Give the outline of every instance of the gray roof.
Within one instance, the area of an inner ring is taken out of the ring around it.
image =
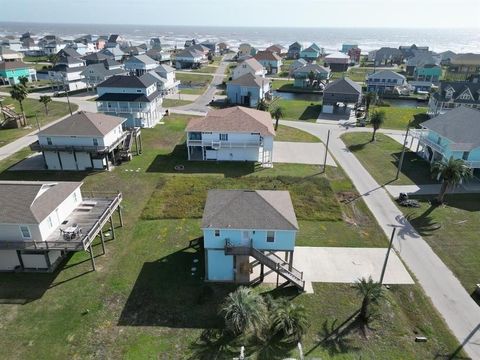
[[[0,181],[0,202],[2,205],[0,208],[0,223],[9,224],[39,224],[57,208],[66,198],[83,184],[80,182],[42,182]]]
[[[330,92],[346,94],[361,94],[362,90],[361,85],[358,84],[347,77],[344,78],[335,80],[335,81],[329,83],[325,86],[324,93],[326,92]]]
[[[128,59],[125,63],[126,64],[134,62],[140,62],[146,65],[153,65],[158,64],[155,60],[148,56],[148,55],[143,54],[141,55],[134,56]]]
[[[98,136],[103,137],[126,120],[125,118],[107,115],[100,113],[90,113],[81,111],[58,122],[39,132],[38,135],[49,136],[89,136],[96,137]]]
[[[156,72],[164,74],[168,73],[175,72],[175,69],[172,67],[168,65],[164,64],[160,64],[155,70]]]
[[[138,88],[146,88],[156,83],[156,79],[147,73],[139,77],[131,75],[116,75],[109,78],[104,81],[97,86],[99,87],[103,87]]]
[[[262,87],[264,83],[269,83],[270,81],[269,79],[263,78],[264,77],[254,75],[250,73],[248,73],[241,76],[234,80],[230,81],[227,85],[236,85],[252,87]]]
[[[436,99],[440,101],[447,101],[446,94],[448,89],[453,89],[453,98],[455,103],[474,104],[480,103],[480,83],[469,82],[463,81],[454,81],[450,82],[446,81],[441,81],[439,90],[432,96]],[[472,95],[474,99],[461,99],[458,97],[466,91],[469,91]]]
[[[210,190],[208,193],[202,220],[202,228],[225,229],[245,229],[268,230],[298,230],[298,224],[290,196],[289,191],[255,190],[257,191],[241,190]]]
[[[81,74],[85,76],[87,76],[92,73],[96,75],[97,76],[105,78],[110,76],[117,75],[126,74],[125,70],[121,68],[110,69],[106,68],[106,64],[102,62],[102,63],[93,64],[89,65],[83,70]]]
[[[451,110],[450,110],[443,114],[437,116],[421,124],[424,127],[435,132],[441,136],[450,140],[458,146],[465,150],[471,150],[480,147],[480,111],[468,107],[460,106]]]
[[[372,74],[368,74],[367,77],[368,79],[373,78],[377,78],[381,79],[385,78],[388,79],[395,78],[403,80],[406,80],[406,77],[404,75],[400,74],[397,72],[390,70],[386,69],[388,70],[381,70],[376,72]]]
[[[308,64],[302,67],[296,69],[293,74],[294,76],[297,74],[305,74],[303,73],[309,74],[310,72],[317,73],[330,73],[330,70],[322,66],[315,63],[311,64]]]

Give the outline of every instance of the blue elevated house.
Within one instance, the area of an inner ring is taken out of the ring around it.
[[[263,77],[254,75],[250,73],[247,73],[227,83],[227,90],[226,88],[228,103],[233,104],[242,105],[248,107],[256,107],[258,103],[270,96],[270,80]]]
[[[298,224],[290,196],[288,191],[259,190],[255,191],[243,190],[209,190],[202,220],[202,226],[204,237],[205,261],[205,281],[249,283],[257,279],[251,279],[253,266],[260,266],[260,280],[262,280],[265,266],[278,274],[294,285],[303,290],[304,286],[303,274],[292,267],[296,235]],[[250,264],[250,258],[256,259]],[[279,253],[285,256],[280,257]]]
[[[462,159],[473,169],[480,169],[480,111],[464,106],[460,106],[445,113],[437,116],[421,124],[422,130],[415,130],[411,131],[411,135],[418,140],[417,153],[428,161],[432,162],[443,159],[448,160],[451,156],[455,159]]]

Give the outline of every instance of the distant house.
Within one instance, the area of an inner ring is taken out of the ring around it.
[[[340,51],[345,54],[348,54],[351,49],[357,49],[358,47],[358,45],[356,44],[342,44],[342,47]]]
[[[336,112],[339,107],[340,103],[343,105],[352,104],[357,104],[361,103],[362,95],[362,89],[360,85],[350,79],[346,77],[334,81],[327,84],[324,89],[323,100],[322,112],[331,114]]]
[[[95,49],[98,51],[104,49],[107,43],[107,38],[102,36],[99,36],[94,42]]]
[[[160,91],[162,95],[177,93],[180,81],[176,80],[175,69],[168,65],[163,64],[152,70],[148,72],[157,79],[157,87],[159,91]]]
[[[186,127],[188,156],[188,160],[242,161],[248,161],[259,162],[265,165],[271,165],[272,161],[274,132],[272,119],[269,112],[261,111],[237,106],[219,110],[210,111],[205,117],[192,119]]]
[[[456,55],[457,54],[452,51],[448,50],[449,51],[445,51],[438,54],[440,58],[440,65],[445,66],[446,66],[450,65],[451,61]]]
[[[228,43],[224,42],[220,42],[218,45],[218,48],[221,55],[222,55],[230,51],[230,45]]]
[[[116,157],[122,152],[130,153],[131,141],[127,144],[127,137],[129,133],[123,130],[122,126],[126,118],[118,117],[97,113],[79,112],[60,121],[38,132],[38,141],[31,145],[31,150],[42,151],[47,170],[60,170],[83,171],[90,169],[108,170],[116,161]]]
[[[423,68],[432,69],[439,65],[440,61],[440,56],[429,52],[415,52],[413,56],[407,59],[406,64],[406,73],[408,76],[412,76],[416,77],[418,72]],[[438,71],[432,70],[425,72],[431,76],[436,77],[437,80],[427,79],[435,82],[438,81],[441,74],[441,69]],[[414,80],[427,80],[425,79],[416,79]]]
[[[462,76],[466,79],[471,76],[480,73],[480,54],[466,53],[468,54],[457,54],[454,58],[450,60],[450,65],[448,69],[449,73],[457,74]]]
[[[85,69],[81,73],[85,79],[88,88],[95,88],[96,86],[110,77],[116,75],[127,75],[127,72],[124,68],[123,64],[115,62],[114,60],[104,60],[103,62],[87,65]]]
[[[416,67],[413,76],[416,81],[427,81],[435,83],[438,83],[439,80],[442,75],[442,69],[440,65],[432,64],[424,64],[426,65]]]
[[[197,44],[197,41],[194,39],[190,39],[192,40],[186,40],[184,44],[184,47],[185,49],[195,45]]]
[[[336,52],[328,55],[325,58],[325,62],[329,67],[332,72],[343,72],[347,70],[350,62],[350,56],[340,52]]]
[[[306,60],[302,59],[295,59],[297,60],[293,61],[289,67],[289,76],[292,76],[294,71],[308,64],[308,63]]]
[[[111,34],[108,39],[105,47],[109,49],[114,48],[118,48],[122,46],[124,42],[123,38],[121,36],[117,34]]]
[[[64,89],[68,91],[73,91],[83,89],[87,87],[85,78],[82,74],[85,69],[85,61],[81,57],[67,56],[61,56],[57,61],[56,65],[49,69],[48,72],[49,79],[52,83],[53,87],[59,89]]]
[[[357,47],[356,47],[348,50],[347,54],[350,58],[350,62],[353,63],[357,64],[360,63],[361,57],[361,49]]]
[[[137,55],[139,56],[134,56],[130,58],[124,62],[125,70],[129,72],[132,75],[140,76],[158,67],[160,65],[154,60],[146,55]]]
[[[98,96],[96,100],[98,112],[121,117],[127,118],[124,126],[129,128],[138,127],[145,127],[149,128],[153,127],[159,123],[163,116],[162,107],[162,96],[157,87],[157,79],[148,72],[140,77],[116,75],[109,78],[103,82],[97,85],[97,92]]]
[[[417,152],[428,161],[433,162],[439,160],[447,160],[452,157],[455,159],[462,159],[473,169],[480,169],[480,111],[477,109],[472,109],[464,106],[460,106],[446,113],[437,116],[427,121],[420,124],[423,130],[412,131],[411,135],[418,139],[419,146]]]
[[[286,55],[287,51],[287,49],[283,46],[279,44],[275,44],[266,48],[265,51],[267,51],[275,53],[280,56],[282,56]]]
[[[161,64],[171,65],[171,57],[170,53],[165,51],[153,48],[148,50],[145,54],[154,60]]]
[[[10,49],[6,47],[0,46],[0,61],[7,61],[5,62],[12,61],[22,61],[24,55],[20,52],[15,51]]]
[[[308,64],[304,66],[297,69],[293,72],[294,82],[294,86],[297,87],[306,88],[319,87],[322,85],[322,81],[327,81],[330,77],[330,69],[324,67],[317,64]]]
[[[130,46],[121,48],[121,49],[126,55],[127,56],[133,57],[134,56],[144,55],[145,54],[147,50],[146,45],[144,46]]]
[[[20,61],[4,61],[0,62],[0,83],[3,85],[15,85],[20,83],[20,77],[26,77],[30,81],[37,81],[36,70],[28,65]]]
[[[8,47],[10,50],[20,52],[22,49],[22,42],[18,40],[14,39],[6,38],[2,38],[4,39],[0,39],[0,46],[3,47]]]
[[[384,47],[370,52],[369,51],[368,58],[369,61],[373,61],[375,66],[390,66],[396,64],[402,64],[404,57],[402,51],[396,48]]]
[[[87,66],[89,65],[101,63],[108,59],[114,60],[112,59],[115,57],[107,55],[101,52],[94,52],[94,53],[87,55],[83,56],[82,58],[85,62]]]
[[[124,57],[126,54],[121,50],[119,46],[115,46],[117,47],[112,47],[106,48],[100,51],[100,53],[101,53],[108,56],[113,58],[116,61],[122,61]]]
[[[295,42],[289,46],[287,53],[287,58],[290,59],[298,59],[300,56],[301,51],[303,50],[303,46],[298,42]]]
[[[248,73],[240,77],[227,83],[227,98],[229,103],[241,105],[249,107],[256,107],[258,103],[267,98],[270,94],[270,81],[265,78]]]
[[[212,55],[213,55],[217,54],[219,50],[218,45],[216,42],[210,41],[205,41],[201,43],[201,45],[209,49],[209,53]]]
[[[429,100],[429,109],[428,113],[435,116],[435,115],[442,114],[450,110],[463,105],[473,108],[480,109],[480,82],[454,81],[455,82],[441,81],[438,91],[433,94],[432,95]]]
[[[424,52],[429,52],[429,47],[427,46],[418,46],[415,44],[411,44],[413,45],[405,46],[399,46],[399,49],[402,53],[404,58],[408,58],[414,56],[415,53]]]
[[[195,69],[200,67],[204,64],[208,63],[208,59],[205,52],[195,48],[191,47],[184,50],[179,51],[175,56],[175,65],[176,69],[184,69],[188,68]]]
[[[398,87],[407,85],[407,80],[405,76],[391,70],[381,70],[374,73],[367,75],[366,83],[367,87],[367,92],[374,92],[378,94],[393,94]]]
[[[210,190],[208,193],[201,225],[203,232],[205,259],[205,281],[213,281],[243,283],[253,282],[251,256],[260,268],[260,281],[263,280],[265,266],[271,271],[276,272],[302,290],[304,289],[303,275],[292,266],[295,247],[296,234],[299,228],[292,202],[288,191],[263,190]]]
[[[260,51],[253,57],[267,70],[267,74],[276,74],[280,72],[281,70],[282,62],[282,58],[276,53],[268,51]]]
[[[322,55],[322,51],[321,50],[316,44],[313,44],[307,48],[300,51],[299,57],[308,61],[315,61]]]
[[[265,77],[267,72],[260,62],[254,58],[250,58],[239,63],[233,70],[232,75],[232,79],[234,80],[248,73],[252,74],[256,76]]]
[[[71,252],[85,251],[90,252],[93,266],[95,256],[91,246],[115,211],[121,212],[119,206],[122,200],[122,193],[99,194],[88,197],[81,193],[82,182],[34,181],[0,181],[0,202],[2,206],[0,210],[0,271],[35,271],[52,272],[67,254]],[[102,246],[105,246],[103,232],[101,236]]]
[[[149,43],[150,47],[150,49],[153,49],[162,50],[162,46],[160,38],[156,37],[152,37],[154,38],[151,38]]]
[[[247,56],[255,56],[255,55],[257,52],[257,50],[249,44],[247,43],[243,43],[239,45],[239,49],[238,54],[237,54],[239,58]]]

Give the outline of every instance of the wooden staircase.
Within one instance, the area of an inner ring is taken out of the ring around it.
[[[225,255],[246,255],[251,256],[259,262],[259,263],[264,265],[278,274],[302,291],[304,291],[305,285],[305,280],[303,280],[303,273],[296,269],[281,258],[272,251],[266,251],[264,252],[257,249],[252,246],[233,246],[227,239],[225,247]]]
[[[0,109],[1,116],[0,117],[0,127],[11,128],[17,128],[25,125],[23,120],[23,116],[22,115],[17,113],[12,109],[7,106],[2,106]]]

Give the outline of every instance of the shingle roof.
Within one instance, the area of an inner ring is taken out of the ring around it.
[[[111,59],[113,57],[110,55],[108,55],[101,52],[96,52],[82,57],[83,60],[88,61],[102,61],[107,59]]]
[[[451,60],[451,64],[456,65],[480,65],[480,54],[468,53],[464,54],[458,54]]]
[[[0,223],[11,224],[39,224],[59,206],[59,205],[83,183],[79,182],[32,182],[10,181],[0,181],[0,202],[2,205],[0,208]]]
[[[246,86],[253,87],[261,87],[265,84],[270,82],[270,80],[262,77],[261,76],[257,76],[250,73],[248,73],[241,76],[234,80],[230,81],[227,85],[228,87],[229,84],[234,85]]]
[[[480,103],[480,83],[467,82],[463,81],[455,81],[449,82],[445,81],[441,81],[439,90],[433,95],[435,99],[442,101],[446,101],[446,90],[450,88],[454,89],[453,97],[456,103]],[[473,97],[473,100],[468,99],[458,99],[459,96],[467,90],[469,90]]]
[[[362,91],[361,86],[347,77],[344,78],[335,80],[335,81],[329,83],[325,86],[324,93],[326,92],[330,92],[346,94],[361,94]]]
[[[103,82],[98,85],[98,87],[103,87],[138,88],[146,88],[157,82],[152,76],[147,73],[139,77],[130,75],[116,75],[111,77],[107,79]]]
[[[205,117],[192,119],[186,127],[186,131],[211,132],[242,132],[246,133],[257,132],[264,136],[270,135],[274,137],[275,133],[271,116],[269,112],[262,111],[238,106],[219,110],[210,111]]]
[[[253,58],[249,58],[245,60],[240,62],[238,66],[242,66],[240,65],[244,64],[248,65],[254,72],[256,72],[264,70],[264,68],[263,66],[257,59]]]
[[[139,62],[143,63],[147,65],[153,65],[158,64],[155,60],[149,57],[148,55],[143,54],[141,55],[133,56],[125,62],[125,64],[133,62]]]
[[[225,229],[245,229],[268,230],[298,230],[298,225],[295,213],[290,196],[288,191],[259,190],[255,191],[242,190],[210,190],[208,193],[202,220],[202,228]]]
[[[168,65],[164,64],[160,64],[155,70],[157,72],[164,73],[168,73],[175,72],[175,69],[172,67]]]
[[[369,75],[368,73],[367,77],[370,78],[395,78],[403,80],[406,80],[406,77],[403,75],[391,70],[381,70]]]
[[[421,125],[428,129],[433,131],[457,144],[462,144],[463,148],[471,150],[480,146],[480,111],[468,107],[460,106],[451,110],[450,110],[427,121],[422,123]]]
[[[324,67],[317,64],[308,64],[304,66],[296,69],[293,74],[293,75],[297,74],[301,74],[305,73],[309,74],[310,72],[319,73],[330,73],[330,70]]]
[[[89,65],[82,71],[82,75],[86,76],[92,72],[100,76],[104,77],[116,75],[124,74],[127,72],[123,69],[119,68],[113,69],[107,69],[105,63],[101,63],[93,64]]]
[[[260,51],[253,57],[257,60],[280,61],[281,59],[281,57],[276,53],[268,51]]]
[[[81,54],[80,54],[74,49],[70,47],[65,47],[65,48],[60,50],[57,54],[61,56],[72,57],[77,58],[81,58]]]
[[[91,113],[82,111],[72,115],[57,123],[56,123],[41,131],[37,134],[44,136],[54,135],[61,136],[104,136],[122,123],[127,119],[119,117],[107,115],[100,113]]]
[[[106,93],[98,97],[95,101],[109,101],[132,102],[150,102],[157,98],[161,94],[158,90],[147,96],[142,93]],[[154,76],[150,75],[157,83],[158,80]]]
[[[15,61],[17,60],[14,61],[0,62],[0,70],[6,71],[4,70],[18,69],[22,69],[29,68],[29,66],[24,63],[20,61]]]

